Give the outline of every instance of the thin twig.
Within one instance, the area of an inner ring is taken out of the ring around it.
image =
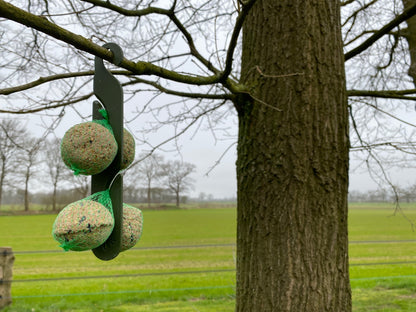
[[[271,78],[282,78],[296,76],[300,76],[305,74],[303,73],[293,73],[277,75],[264,74],[261,69],[257,64],[255,67],[255,68],[262,77]]]

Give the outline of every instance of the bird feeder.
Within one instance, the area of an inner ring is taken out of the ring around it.
[[[104,108],[108,114],[108,121],[113,130],[114,136],[119,148],[113,162],[103,171],[91,177],[91,194],[109,189],[112,203],[114,218],[114,228],[111,234],[103,244],[93,250],[94,255],[101,260],[110,260],[115,258],[120,253],[123,210],[123,178],[120,173],[122,166],[123,140],[123,91],[120,83],[104,65],[103,58],[95,57],[94,93],[99,101],[94,101],[92,109],[93,111],[93,120],[98,120],[103,118],[98,109]],[[115,43],[108,43],[102,46],[108,48],[113,54],[112,64],[119,65],[123,59],[123,53],[121,48]]]

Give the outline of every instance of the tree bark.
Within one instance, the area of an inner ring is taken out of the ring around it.
[[[324,312],[351,311],[351,295],[348,266],[347,203],[348,177],[348,118],[343,55],[341,38],[339,1],[319,0],[263,0],[256,3],[249,15],[243,30],[243,48],[241,81],[249,91],[235,102],[239,117],[239,135],[237,168],[238,190],[237,261],[237,296],[236,311],[260,311],[264,312],[293,311]]]
[[[53,189],[52,202],[52,211],[56,211],[57,209],[56,201],[57,197],[57,182],[58,184],[57,180],[56,180],[53,185]]]
[[[176,207],[179,208],[180,206],[180,196],[179,187],[176,191],[175,189],[176,201]]]
[[[5,158],[3,158],[2,161],[2,166],[0,176],[0,208],[2,204],[2,199],[4,183],[6,172],[6,167]]]
[[[408,43],[409,47],[410,61],[411,62],[408,71],[408,75],[412,77],[415,86],[416,84],[416,17],[412,17],[406,21],[407,25],[407,29],[404,30],[402,35],[403,35]],[[403,0],[403,5],[405,10],[410,8],[416,4],[416,0]]]
[[[29,191],[28,191],[30,175],[30,167],[28,167],[25,174],[25,182],[24,199],[24,209],[25,211],[29,211]]]
[[[151,180],[149,177],[148,181],[147,192],[147,201],[148,207],[150,210],[151,206]]]

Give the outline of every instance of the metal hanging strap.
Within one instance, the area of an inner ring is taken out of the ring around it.
[[[102,260],[109,260],[114,259],[118,255],[120,251],[123,211],[123,177],[119,173],[121,169],[123,145],[123,91],[120,83],[104,65],[103,59],[95,56],[94,93],[100,102],[94,100],[93,107],[93,119],[96,120],[103,118],[99,111],[103,106],[108,113],[108,120],[114,134],[115,139],[118,145],[118,151],[114,160],[107,169],[91,178],[91,194],[110,188],[110,195],[112,203],[115,224],[113,231],[107,240],[102,245],[92,250],[96,257]],[[123,53],[121,48],[115,43],[108,43],[102,46],[112,51],[113,55],[113,63],[118,66],[123,59]]]

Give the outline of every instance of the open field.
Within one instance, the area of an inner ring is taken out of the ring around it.
[[[103,311],[107,312],[118,311],[233,311],[235,287],[235,241],[236,213],[234,208],[203,209],[144,211],[144,235],[136,248],[121,254],[114,260],[106,262],[96,259],[91,252],[61,252],[50,235],[55,215],[13,216],[0,216],[0,246],[12,246],[15,253],[14,280],[12,289],[14,303],[4,312],[37,311]],[[416,205],[403,205],[404,218],[400,213],[393,217],[392,205],[376,204],[350,204],[350,272],[353,291],[354,312],[369,311],[416,311],[416,235],[409,220],[416,221]]]

